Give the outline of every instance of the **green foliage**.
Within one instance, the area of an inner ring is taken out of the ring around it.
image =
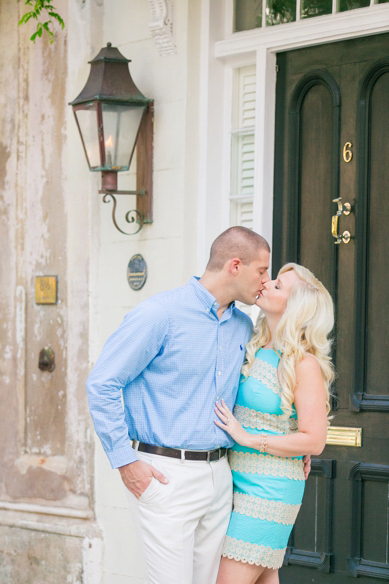
[[[267,25],[272,25],[289,22],[292,22],[296,20],[296,0],[268,0],[267,5]]]
[[[34,19],[37,21],[36,30],[29,39],[35,43],[36,37],[42,37],[44,30],[49,36],[49,42],[53,43],[55,39],[53,29],[55,20],[64,30],[65,23],[52,4],[52,0],[26,0],[25,4],[33,9],[24,14],[18,23],[19,25],[26,24],[29,20]]]

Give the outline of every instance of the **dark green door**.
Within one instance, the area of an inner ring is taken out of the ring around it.
[[[278,55],[275,167],[273,273],[286,261],[296,261],[310,268],[329,289],[336,303],[337,327],[335,334],[334,355],[337,373],[330,440],[320,458],[314,461],[301,512],[292,535],[280,581],[286,584],[323,583],[343,584],[357,576],[361,584],[389,579],[389,33],[287,52]]]

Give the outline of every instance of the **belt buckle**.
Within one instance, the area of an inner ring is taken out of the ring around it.
[[[216,460],[220,460],[221,456],[221,448],[218,448],[211,451],[208,451],[207,456],[207,460],[208,462]],[[211,455],[214,454],[218,456],[216,457],[211,459]]]

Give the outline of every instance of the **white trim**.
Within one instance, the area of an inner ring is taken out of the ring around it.
[[[229,201],[231,181],[231,137],[232,111],[234,96],[234,70],[230,67],[226,67],[224,78],[224,98],[223,135],[223,152],[222,150],[223,162],[222,185],[221,190],[222,200],[221,204],[222,212],[222,220],[221,231],[230,227],[230,201]]]
[[[208,113],[209,109],[208,102],[209,53],[210,37],[210,11],[209,0],[203,0],[201,4],[201,21],[200,66],[199,116],[199,160],[198,203],[198,214],[197,218],[198,228],[197,255],[197,274],[202,273],[207,252],[206,227],[206,223],[205,219],[207,210],[207,164],[208,142]]]
[[[300,21],[301,20],[300,16],[301,12],[301,0],[296,0],[296,22]]]
[[[233,34],[234,22],[234,0],[223,0],[225,3],[224,17],[225,21],[225,35],[227,36]]]
[[[266,0],[262,0],[262,26],[264,30],[266,26],[266,12],[267,2]]]
[[[257,84],[256,93],[257,97],[256,112],[255,149],[257,163],[254,170],[254,190],[253,229],[263,235],[271,245],[272,239],[272,212],[273,188],[274,141],[275,97],[276,75],[276,54],[268,51],[263,47],[257,51]]]
[[[252,52],[261,48],[265,48],[270,51],[284,51],[294,48],[327,43],[354,37],[359,37],[381,33],[389,30],[389,4],[380,4],[363,8],[356,9],[341,13],[316,17],[291,23],[275,25],[271,27],[253,29],[253,30],[235,33],[224,40],[216,42],[214,56],[218,58],[232,58],[232,63],[239,54],[241,63],[244,54],[248,63],[252,57]]]

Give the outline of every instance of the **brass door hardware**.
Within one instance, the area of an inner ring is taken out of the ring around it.
[[[328,428],[327,434],[327,438],[326,445],[338,445],[343,446],[362,447],[362,428],[340,427],[334,427],[332,426]]]
[[[55,355],[53,350],[49,347],[44,347],[40,352],[39,357],[39,361],[38,366],[41,371],[45,371],[52,372],[55,368]]]
[[[337,214],[332,216],[332,223],[331,230],[332,236],[336,239],[335,244],[339,244],[342,242],[346,244],[350,242],[351,236],[350,231],[344,231],[342,235],[339,232],[339,217],[343,214],[347,216],[351,213],[351,204],[347,202],[343,204],[342,202],[342,196],[333,200],[338,206]]]
[[[343,158],[346,163],[352,162],[351,161],[353,157],[353,153],[351,150],[352,146],[353,146],[351,142],[346,142],[343,149]]]

